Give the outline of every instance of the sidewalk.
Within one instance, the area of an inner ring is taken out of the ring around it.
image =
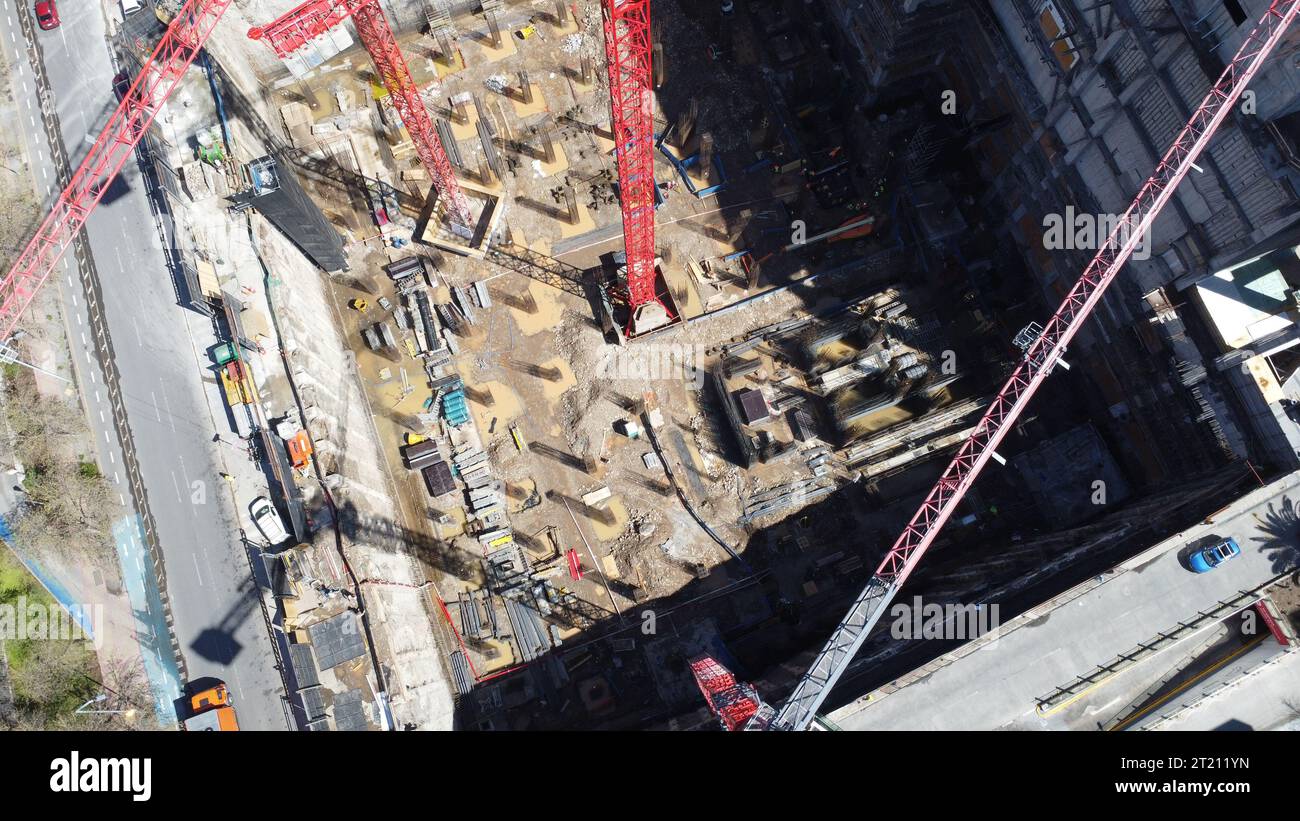
[[[167,726],[176,720],[170,694],[179,692],[180,682],[174,666],[169,637],[136,616],[137,612],[149,612],[143,574],[143,546],[139,544],[138,527],[131,524],[131,517],[123,516],[113,529],[118,542],[118,554],[122,561],[121,578],[128,580],[125,585],[87,564],[71,564],[62,557],[32,556],[14,542],[4,521],[0,521],[0,538],[47,592],[71,614],[89,614],[78,621],[95,647],[101,671],[142,665],[151,684],[155,713],[160,724]],[[13,489],[14,474],[5,472],[0,490],[0,520],[8,520],[14,513],[17,501]],[[132,541],[135,546],[136,565],[127,566]],[[150,653],[145,653],[143,639],[149,638]]]

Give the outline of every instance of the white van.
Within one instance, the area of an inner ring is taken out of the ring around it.
[[[127,16],[139,11],[143,8],[143,3],[139,0],[119,0],[123,16]]]
[[[276,547],[289,540],[290,536],[278,512],[269,499],[261,495],[250,504],[250,511],[254,524],[267,541],[270,547]]]

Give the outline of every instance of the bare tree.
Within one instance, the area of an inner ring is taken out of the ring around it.
[[[89,432],[77,408],[60,398],[41,395],[31,372],[24,371],[10,372],[5,376],[5,414],[13,439],[15,455],[24,467],[24,502],[14,527],[15,537],[37,556],[52,552],[106,562],[113,508],[109,485],[95,464],[79,456],[89,440]]]

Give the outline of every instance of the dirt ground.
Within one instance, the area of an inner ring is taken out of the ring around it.
[[[1279,582],[1268,590],[1268,595],[1277,605],[1281,613],[1288,618],[1295,629],[1300,632],[1300,573],[1296,573]]]
[[[382,266],[411,252],[425,255],[437,276],[432,301],[448,303],[452,288],[485,282],[493,307],[479,310],[449,369],[463,378],[476,433],[504,485],[507,517],[539,576],[581,599],[588,614],[622,620],[630,609],[699,581],[701,592],[728,584],[729,553],[691,519],[644,435],[628,436],[626,424],[638,423],[643,392],[652,389],[664,411],[663,457],[690,503],[729,548],[743,549],[749,534],[736,523],[747,495],[789,481],[788,466],[769,464],[742,470],[735,462],[724,417],[699,369],[716,360],[719,346],[754,330],[840,299],[793,288],[741,309],[661,332],[641,350],[675,348],[680,360],[647,374],[621,360],[629,351],[609,345],[580,286],[421,246],[415,234],[430,187],[407,138],[391,119],[365,52],[355,44],[302,81],[286,77],[261,56],[229,69],[234,76],[257,72],[270,123],[299,153],[303,186],[348,243],[349,271],[326,284],[363,384],[400,501],[393,515],[401,530],[432,547],[421,557],[441,599],[450,604],[485,585],[484,549],[468,531],[464,498],[429,499],[417,472],[402,470],[398,453],[405,434],[446,435],[420,421],[430,394],[421,361],[402,338],[394,350],[373,353],[361,339],[361,328],[392,317],[376,304],[381,296],[398,301]],[[598,3],[580,0],[562,24],[546,2],[508,4],[500,15],[502,43],[494,48],[481,15],[457,18],[454,54],[442,60],[435,38],[398,18],[400,44],[432,115],[448,122],[462,179],[502,196],[497,239],[580,270],[592,269],[622,245]],[[802,251],[777,255],[748,277],[747,261],[786,241],[789,212],[780,200],[797,201],[814,231],[840,224],[853,210],[823,210],[803,189],[800,167],[781,173],[768,141],[779,131],[776,99],[758,70],[762,21],[738,14],[731,33],[716,20],[717,10],[668,3],[657,13],[666,49],[667,81],[656,95],[656,131],[667,138],[654,157],[663,200],[655,219],[665,282],[680,315],[693,318],[809,273],[813,265]],[[487,642],[471,648],[480,674],[520,661],[517,647]],[[397,189],[401,206],[387,226],[377,227],[369,201],[378,182]],[[707,174],[674,166],[703,146],[707,134],[719,159]],[[863,254],[862,242],[845,242],[818,253],[821,263]],[[499,173],[485,173],[489,159],[475,123],[490,124]],[[573,580],[561,556],[576,549],[585,575]],[[707,55],[709,44],[736,51],[736,61],[715,62]],[[690,189],[724,183],[717,193],[697,197]],[[582,498],[607,488],[610,497],[588,505]],[[680,138],[692,112],[696,123],[692,139]],[[573,191],[577,215],[567,212],[565,190]],[[522,39],[513,33],[531,22],[536,34]],[[355,298],[368,301],[364,312],[346,308]],[[253,47],[223,40],[220,51]]]

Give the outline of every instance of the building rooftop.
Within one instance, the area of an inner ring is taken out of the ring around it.
[[[1254,258],[1215,273],[1197,284],[1194,289],[1220,345],[1225,349],[1237,349],[1296,324],[1296,302],[1293,295],[1294,287],[1288,279],[1286,268],[1295,268],[1299,248],[1287,248]]]

